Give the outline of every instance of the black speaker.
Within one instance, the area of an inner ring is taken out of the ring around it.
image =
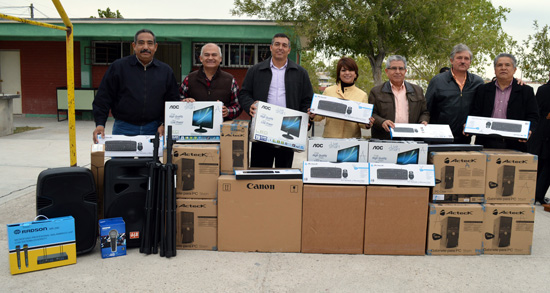
[[[145,219],[145,205],[147,190],[149,169],[146,164],[153,160],[150,158],[140,158],[136,159],[130,158],[115,158],[106,162],[104,172],[104,218],[122,217],[125,222],[126,230],[127,247],[139,247],[140,245]]]
[[[43,171],[39,174],[37,182],[36,201],[37,215],[43,215],[49,218],[68,216],[72,216],[75,220],[75,226],[76,246],[77,254],[81,254],[89,252],[95,247],[97,240],[98,219],[97,218],[97,197],[93,175],[89,169],[80,167],[63,167],[61,168],[54,168]]]

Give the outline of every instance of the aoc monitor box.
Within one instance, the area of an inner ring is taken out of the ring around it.
[[[99,136],[98,143],[104,145],[104,157],[153,157],[153,152],[154,148],[153,143],[155,136],[143,135],[132,136],[118,135],[105,135],[104,139]],[[159,146],[158,153],[158,157],[162,156],[163,148]]]
[[[425,255],[428,205],[429,188],[423,187],[409,187],[375,186],[371,185],[367,187],[364,252],[366,254],[391,255]]]
[[[434,165],[436,178],[436,184],[433,189],[433,194],[464,194],[481,195],[485,194],[485,188],[486,166],[487,156],[481,152],[460,151],[456,152],[431,152],[429,158],[429,163]]]
[[[223,103],[218,101],[216,102],[165,102],[165,136],[167,133],[169,124],[172,126],[172,136],[175,142],[192,143],[203,143],[220,142],[220,126],[223,122],[222,111]]]
[[[90,169],[93,175],[95,183],[97,195],[98,213],[98,219],[103,219],[104,201],[104,177],[105,155],[105,145],[101,144],[91,144],[91,160]]]
[[[369,141],[361,139],[348,139],[326,138],[316,138],[318,137],[308,139],[307,158],[308,161],[328,162],[368,162],[367,158]]]
[[[435,181],[434,166],[432,165],[411,164],[407,165],[392,164],[386,163],[369,163],[369,184],[374,185],[410,186],[422,186],[431,187],[435,185]]]
[[[366,190],[365,186],[318,185],[308,184],[304,184],[303,189],[302,236],[301,250],[303,253],[352,254],[363,254],[363,248]]]
[[[220,137],[220,168],[221,174],[233,174],[235,170],[244,170],[248,168],[249,146],[248,136],[249,134],[249,121],[241,120],[232,120],[230,121],[226,121],[221,124]]]
[[[126,232],[125,223],[122,217],[103,219],[99,220],[100,245],[101,253],[102,258],[108,258],[120,256],[127,254],[126,241]]]
[[[334,184],[357,185],[368,185],[369,163],[341,163],[319,162],[303,161],[303,182],[311,184]]]
[[[307,136],[309,116],[305,113],[271,104],[259,101],[257,104],[257,110],[255,115],[252,119],[250,129],[250,140],[253,141],[263,142],[290,148],[299,151],[305,151],[307,147]]]
[[[217,250],[217,228],[218,224],[217,209],[217,199],[177,199],[176,203],[177,207],[176,212],[176,249],[195,250]]]
[[[527,204],[485,204],[483,239],[483,254],[531,254],[533,236],[533,232],[535,216],[535,207]]]
[[[216,183],[219,176],[220,156],[220,146],[217,144],[177,144],[173,146],[172,160],[173,164],[177,165],[176,180],[176,194],[177,198],[195,198],[212,199],[217,197],[217,187]]]
[[[486,169],[487,171],[485,183],[485,203],[491,203],[516,204],[534,204],[537,174],[538,157],[531,154],[505,150],[486,150],[482,152],[487,155]]]
[[[430,204],[429,207],[427,240],[427,255],[480,255],[482,252],[482,235],[484,215],[482,204]]]
[[[496,136],[500,137],[514,139],[529,139],[530,121],[495,118],[472,116],[468,116],[463,132],[478,135]]]
[[[7,244],[9,252],[9,265],[11,274],[17,274],[62,266],[76,263],[75,219],[71,216],[62,217],[7,225]],[[21,288],[25,288],[22,283]]]
[[[341,99],[333,97],[318,94],[314,94],[310,109],[311,113],[329,117],[362,123],[369,123],[369,119],[372,115],[373,109],[373,105],[371,104],[348,100]]]
[[[295,179],[271,180],[238,180],[232,175],[221,175],[218,180],[218,250],[222,251],[259,252],[300,252],[301,247],[302,207],[302,194],[303,184],[301,180]]]
[[[447,142],[451,142],[455,139],[449,126],[450,125],[436,124],[427,124],[429,125],[406,123],[395,123],[395,127],[390,129],[390,134],[392,139],[416,139],[428,141]]]
[[[407,141],[377,140],[369,140],[368,157],[368,163],[390,163],[403,165],[406,164],[427,164],[428,146],[426,143],[413,141]]]

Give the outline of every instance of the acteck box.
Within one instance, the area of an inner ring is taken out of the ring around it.
[[[252,141],[264,142],[294,149],[298,151],[305,151],[307,146],[307,135],[309,116],[305,113],[271,104],[259,101],[257,105],[257,111],[251,122],[250,139]]]
[[[109,157],[153,157],[153,150],[154,148],[153,143],[155,136],[141,135],[132,136],[118,135],[105,135],[104,139],[99,138],[98,142],[105,145],[105,151],[104,156]],[[162,144],[161,142],[158,151],[158,157],[162,156]]]
[[[177,199],[176,222],[176,249],[183,249],[210,250],[217,250],[217,228],[218,224],[217,209],[217,199]]]
[[[223,121],[222,112],[223,102],[165,102],[165,136],[167,136],[168,126],[172,125],[172,136],[175,142],[185,142],[192,143],[197,142],[201,143],[210,142],[220,142],[220,126]]]
[[[535,206],[524,204],[517,205],[501,204],[485,204],[485,211],[483,237],[483,254],[531,254],[533,236],[533,232],[535,216]]]
[[[361,139],[348,139],[326,138],[310,138],[308,142],[308,161],[329,162],[368,162],[367,158],[369,143],[369,141]]]
[[[435,177],[433,165],[426,165],[414,164],[404,165],[384,163],[369,163],[369,184],[376,185],[408,186],[425,186],[430,187],[435,185]]]
[[[437,124],[431,124],[425,125],[421,124],[395,123],[395,127],[391,129],[390,133],[392,138],[407,138],[428,139],[432,141],[451,142],[455,139],[450,129],[449,125]]]
[[[302,181],[297,179],[279,180],[236,180],[234,175],[222,175],[218,180],[218,251],[247,251],[270,252],[300,252],[301,244],[302,200]]]
[[[478,255],[482,253],[482,236],[484,212],[481,204],[429,204],[428,232],[427,237],[427,255]]]
[[[122,217],[112,218],[99,220],[100,238],[100,244],[101,254],[102,258],[108,258],[120,256],[127,254],[126,243],[126,234],[125,223]]]
[[[485,185],[485,203],[506,203],[521,204],[519,203],[533,204],[535,196],[538,158],[536,155],[518,152],[494,150],[483,151],[487,156],[487,169]]]
[[[335,184],[358,185],[368,185],[369,163],[342,163],[320,162],[303,161],[303,183],[322,184]]]
[[[369,119],[372,115],[373,109],[373,105],[371,104],[348,100],[341,99],[333,97],[318,94],[314,94],[310,109],[311,113],[351,121],[362,123],[369,123]]]
[[[177,165],[176,192],[178,198],[217,198],[217,179],[219,176],[220,146],[216,144],[206,145],[208,144],[184,144],[182,145],[174,145],[173,150],[173,155],[172,160],[173,164]]]
[[[104,201],[104,173],[105,157],[104,144],[91,144],[91,164],[90,169],[93,175],[95,183],[97,195],[97,201],[98,219],[103,219]]]
[[[248,168],[248,157],[249,152],[248,149],[249,144],[248,140],[249,130],[249,121],[239,120],[233,120],[231,121],[226,121],[221,124],[220,151],[221,155],[220,170],[222,174],[233,174],[234,170],[244,170]]]
[[[364,252],[366,254],[399,255],[425,255],[428,205],[428,198],[429,188],[421,187],[401,187],[379,186],[367,186]]]
[[[468,116],[465,126],[464,132],[479,135],[487,135],[498,136],[507,138],[522,139],[529,139],[530,121],[495,118],[474,116]]]
[[[432,152],[430,155],[430,163],[434,165],[436,180],[436,184],[433,189],[434,196],[438,194],[464,194],[483,195],[485,191],[486,161],[486,154],[479,152]]]
[[[57,218],[7,225],[7,232],[9,255],[9,263],[11,274],[17,274],[62,266],[76,263],[75,222],[73,216],[66,216]]]
[[[406,164],[427,164],[428,144],[420,142],[410,141],[372,140],[369,143],[368,162],[373,163],[383,163]]]
[[[309,253],[363,254],[363,248],[366,186],[316,185],[306,184],[303,188],[302,242],[302,253]]]

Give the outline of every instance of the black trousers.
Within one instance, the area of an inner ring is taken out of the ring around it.
[[[294,152],[292,149],[284,147],[277,147],[271,144],[260,142],[253,142],[251,149],[251,156],[250,167],[273,168],[273,163],[275,160],[275,168],[291,168],[293,160]]]
[[[539,157],[538,166],[537,176],[536,191],[535,200],[544,203],[544,199],[550,185],[550,159],[540,159]]]

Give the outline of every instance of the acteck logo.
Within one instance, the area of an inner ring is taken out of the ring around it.
[[[312,148],[323,148],[323,144],[314,144],[313,143]]]
[[[179,105],[171,105],[170,104],[169,109],[179,109]]]
[[[383,146],[373,146],[373,148],[371,149],[376,150],[383,150]]]
[[[40,228],[34,228],[23,230],[14,230],[14,234],[21,234],[30,233],[46,231],[48,230],[47,227],[44,227]]]
[[[527,164],[527,160],[511,160],[507,159],[503,161],[502,162],[502,163],[513,164]]]
[[[476,163],[477,159],[454,159],[450,160],[449,158],[446,158],[445,161],[446,164],[451,163]]]
[[[262,107],[262,109],[271,110],[271,107],[266,105],[262,105],[261,109]]]
[[[206,208],[206,205],[204,204],[199,205],[191,204],[183,204],[179,207],[190,208]]]
[[[181,154],[182,156],[195,157],[207,157],[208,155],[208,153],[201,153],[203,154],[198,153],[194,153],[182,152]]]
[[[524,215],[524,211],[509,211],[503,210],[499,212],[496,208],[493,212],[493,215],[497,215],[501,214],[508,215]]]
[[[267,190],[265,189],[273,190],[275,189],[275,185],[271,184],[258,184],[248,183],[247,186],[248,189],[258,189]]]
[[[473,214],[472,211],[463,212],[457,211],[452,211],[446,212],[445,210],[441,210],[440,213],[441,216],[448,215],[471,215]]]

